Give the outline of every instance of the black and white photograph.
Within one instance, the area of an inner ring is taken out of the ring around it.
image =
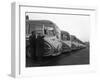
[[[12,35],[11,41],[12,45],[11,60],[11,75],[14,77],[20,77],[41,76],[41,78],[43,74],[44,77],[49,75],[56,76],[62,75],[82,73],[82,74],[90,72],[94,72],[96,70],[96,66],[97,62],[96,53],[99,54],[99,53],[95,51],[100,47],[95,48],[96,44],[96,35],[97,37],[96,30],[96,8],[91,7],[79,6],[73,6],[69,5],[63,6],[58,5],[60,6],[40,5],[42,6],[32,4],[30,3],[12,3],[11,27]]]
[[[90,52],[89,54],[90,34],[90,16],[85,14],[66,14],[57,13],[35,12],[26,12],[25,15],[25,37],[26,51],[25,56],[26,54],[26,64],[25,62],[26,67],[33,67],[50,66],[57,66],[80,65],[87,65],[91,62],[89,60]]]

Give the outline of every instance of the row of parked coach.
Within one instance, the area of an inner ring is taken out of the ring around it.
[[[33,54],[42,54],[42,56],[56,56],[61,54],[65,52],[68,53],[66,52],[70,52],[70,51],[79,49],[84,48],[87,46],[80,40],[75,36],[74,35],[70,35],[68,32],[60,30],[58,26],[54,23],[52,21],[46,20],[26,20],[26,53],[27,57],[32,57]],[[34,42],[34,39],[35,39],[36,42]],[[40,42],[37,42],[38,40]],[[33,39],[31,39],[32,37]],[[39,37],[41,38],[38,38]]]

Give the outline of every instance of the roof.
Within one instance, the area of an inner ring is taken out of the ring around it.
[[[26,20],[26,22],[30,24],[35,24],[33,25],[37,24],[41,24],[44,25],[42,24],[47,25],[55,25],[52,21],[48,20]]]
[[[61,30],[62,35],[63,34],[66,34],[71,35],[66,31]]]

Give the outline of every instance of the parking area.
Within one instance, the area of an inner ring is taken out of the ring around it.
[[[58,56],[55,56],[43,57],[44,58],[40,61],[34,61],[33,59],[27,58],[26,59],[26,67],[33,67],[48,66],[55,66],[70,65],[78,65],[89,64],[89,47],[88,47],[78,50],[70,52],[62,53],[62,54]]]

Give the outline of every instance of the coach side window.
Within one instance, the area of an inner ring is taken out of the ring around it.
[[[70,40],[70,35],[68,33],[66,36],[66,40]]]
[[[67,41],[65,40],[70,40],[70,35],[68,34],[61,34],[61,36],[62,40]]]

